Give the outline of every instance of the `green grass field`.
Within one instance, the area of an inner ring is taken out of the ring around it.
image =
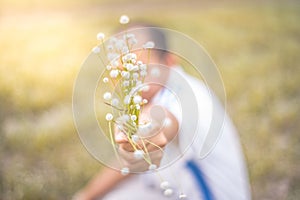
[[[224,80],[227,94],[227,108],[239,132],[247,160],[254,199],[291,200],[298,199],[300,195],[300,114],[300,63],[300,5],[295,1],[280,2],[275,1],[253,2],[217,1],[213,4],[195,1],[165,1],[161,4],[156,1],[140,3],[128,0],[116,1],[104,0],[101,4],[94,0],[86,1],[48,1],[42,4],[32,0],[22,1],[11,1],[5,0],[0,3],[0,160],[0,199],[68,199],[96,173],[102,166],[90,156],[81,144],[74,127],[72,116],[72,87],[81,64],[96,42],[95,35],[99,32],[111,33],[115,26],[120,15],[124,13],[132,16],[133,20],[144,19],[187,34],[203,45],[210,54],[219,68]]]

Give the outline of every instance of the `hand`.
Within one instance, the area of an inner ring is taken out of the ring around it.
[[[122,163],[127,167],[133,172],[139,172],[148,170],[150,164],[154,164],[158,167],[163,156],[163,148],[168,142],[166,137],[162,131],[155,133],[155,132],[160,130],[154,127],[151,132],[152,136],[149,137],[142,140],[137,141],[135,146],[136,146],[138,150],[142,150],[145,154],[144,153],[144,159],[139,159],[135,157],[134,152],[136,150],[133,146],[128,140],[127,136],[123,132],[118,132],[115,137],[115,141],[119,146],[119,154],[122,160]],[[147,151],[149,155],[146,155]]]

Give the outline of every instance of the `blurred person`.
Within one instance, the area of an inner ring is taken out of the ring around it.
[[[169,166],[159,170],[159,173],[168,180],[173,190],[172,194],[165,196],[160,187],[160,179],[153,173],[140,173],[123,176],[119,171],[109,168],[105,168],[98,174],[82,189],[74,196],[74,200],[92,200],[96,199],[111,200],[137,200],[141,199],[146,200],[152,200],[179,199],[180,193],[182,198],[193,200],[247,200],[251,199],[250,189],[248,181],[247,171],[237,133],[229,117],[226,115],[220,137],[211,153],[203,159],[199,159],[193,150],[199,148],[200,143],[196,140],[186,152],[175,162]],[[199,127],[196,134],[204,134],[209,128],[210,121],[212,116],[212,98],[217,98],[210,94],[205,85],[199,80],[187,74],[178,64],[173,55],[165,51],[155,50],[151,55],[151,63],[159,63],[171,69],[159,75],[160,81],[165,83],[165,87],[158,85],[150,85],[148,92],[143,92],[143,98],[149,99],[149,105],[144,109],[141,117],[148,117],[152,107],[156,105],[163,107],[170,122],[171,126],[166,126],[157,134],[149,139],[150,141],[165,149],[165,154],[157,151],[152,156],[152,162],[158,165],[166,159],[167,153],[178,150],[182,152],[185,151],[181,145],[185,139],[185,135],[184,130],[179,129],[181,121],[180,117],[181,115],[178,103],[176,99],[167,88],[171,83],[173,87],[179,89],[175,92],[182,92],[186,89],[181,87],[180,83],[176,83],[174,79],[173,73],[179,73],[189,84],[197,100],[199,116]],[[119,146],[119,152],[123,160],[131,170],[146,171],[149,165],[143,160],[134,160],[133,150],[129,142],[116,131],[115,139]],[[163,32],[158,29],[150,29],[142,40],[151,40],[162,49],[167,49],[167,41]],[[153,27],[155,26],[141,23],[139,24],[131,25],[129,29]],[[181,130],[181,132],[175,143],[169,144]],[[218,105],[219,112],[223,113],[223,108]],[[156,148],[148,150],[153,152]]]

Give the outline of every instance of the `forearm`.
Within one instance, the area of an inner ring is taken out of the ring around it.
[[[102,197],[103,196],[108,192],[117,184],[128,176],[124,176],[118,171],[114,170],[110,168],[105,168],[90,181],[84,189],[82,189],[81,194],[83,194],[84,198],[84,200],[92,200],[98,197]]]

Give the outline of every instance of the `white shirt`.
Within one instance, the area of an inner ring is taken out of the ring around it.
[[[209,134],[210,126],[215,118],[214,114],[218,114],[226,113],[220,104],[216,106],[217,99],[202,82],[187,74],[178,67],[170,75],[166,84],[166,88],[161,90],[151,102],[160,105],[169,110],[177,119],[180,125],[180,130],[177,139],[179,143],[171,142],[165,149],[165,153],[161,163],[164,168],[158,172],[162,178],[170,182],[171,187],[174,189],[174,195],[170,198],[165,197],[159,187],[161,180],[154,174],[145,174],[134,176],[120,184],[117,188],[106,196],[103,200],[124,200],[131,199],[156,200],[177,199],[180,192],[186,193],[189,200],[206,199],[204,193],[200,190],[194,175],[186,164],[190,160],[194,161],[202,172],[202,176],[211,192],[215,200],[247,200],[251,199],[247,171],[238,137],[235,129],[229,117],[225,115],[223,127],[217,142],[209,155],[203,159],[199,159],[199,153],[203,147],[206,136]],[[190,113],[185,113],[187,109]]]

